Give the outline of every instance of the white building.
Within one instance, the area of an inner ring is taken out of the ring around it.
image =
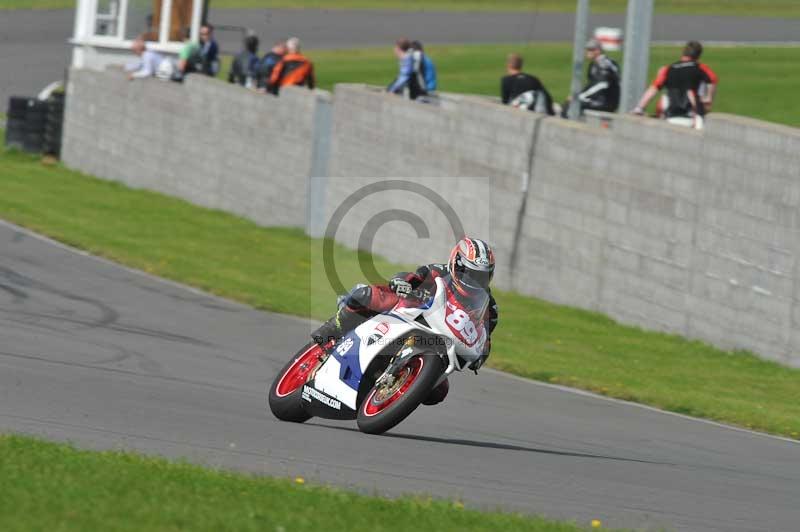
[[[70,41],[73,45],[72,67],[102,69],[111,64],[123,64],[130,59],[130,48],[133,40],[139,36],[144,36],[149,48],[166,53],[177,54],[188,30],[193,41],[197,41],[203,12],[209,0],[77,0],[77,4],[73,37]]]

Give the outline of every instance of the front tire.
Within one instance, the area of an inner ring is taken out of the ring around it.
[[[395,381],[392,386],[381,386],[377,384],[373,387],[359,406],[357,417],[357,424],[362,432],[370,434],[381,434],[397,425],[407,417],[429,396],[434,385],[442,374],[444,370],[441,358],[437,355],[431,354],[420,354],[409,358],[404,365],[394,372]]]
[[[308,378],[319,365],[323,350],[316,342],[311,342],[301,349],[281,370],[273,381],[268,394],[268,403],[271,411],[279,420],[301,423],[313,417],[307,412],[302,399],[302,389]]]

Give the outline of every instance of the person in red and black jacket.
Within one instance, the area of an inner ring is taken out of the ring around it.
[[[307,85],[309,89],[315,88],[315,80],[313,66],[310,60],[300,53],[300,43],[299,39],[293,37],[286,41],[286,46],[287,52],[278,64],[273,67],[268,84],[268,91],[274,94],[278,94],[280,88],[289,85],[301,86]]]
[[[400,300],[420,288],[429,290],[435,287],[435,278],[451,275],[454,288],[466,297],[477,292],[489,296],[489,301],[482,318],[487,337],[485,342],[483,356],[469,367],[476,371],[484,364],[491,350],[491,335],[498,323],[498,308],[489,288],[495,267],[494,255],[490,246],[482,240],[464,236],[452,250],[448,264],[433,264],[420,266],[415,272],[404,272],[396,274],[386,285],[356,285],[346,296],[341,296],[339,309],[335,315],[310,335],[322,347],[336,341],[349,331],[377,314],[391,310]],[[444,380],[423,403],[430,405],[443,401],[449,389],[448,381]]]
[[[670,65],[661,67],[651,86],[647,89],[632,112],[639,115],[644,114],[644,110],[655,95],[662,89],[666,89],[667,102],[664,106],[663,112],[666,118],[679,117],[704,116],[712,107],[718,81],[718,77],[712,69],[699,61],[704,47],[697,41],[689,41],[684,48],[680,60]]]

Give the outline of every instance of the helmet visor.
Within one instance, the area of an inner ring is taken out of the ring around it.
[[[466,268],[460,274],[459,279],[463,284],[471,288],[478,289],[487,289],[493,276],[493,271],[474,270]]]

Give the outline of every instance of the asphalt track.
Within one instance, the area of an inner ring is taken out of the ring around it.
[[[76,443],[87,448],[123,448],[271,475],[300,475],[312,481],[390,495],[413,492],[461,499],[473,507],[510,509],[585,522],[596,517],[609,526],[698,531],[795,531],[800,514],[800,444],[539,384],[492,371],[454,376],[451,396],[441,405],[422,408],[384,437],[357,433],[354,422],[313,420],[303,425],[278,422],[267,411],[264,390],[278,369],[305,340],[311,325],[307,320],[261,312],[83,255],[14,227],[0,223],[0,431],[18,431]]]
[[[397,37],[408,35],[427,43],[561,41],[572,41],[574,15],[562,13],[421,12],[313,10],[212,10],[209,19],[215,24],[225,26],[246,26],[254,31],[267,43],[291,35],[299,36],[309,48],[325,48],[384,45],[389,46]],[[72,10],[0,11],[0,102],[4,103],[11,94],[32,95],[52,81],[62,78],[69,56],[67,41],[72,34],[73,14]],[[684,41],[690,39],[700,39],[705,41],[768,42],[800,41],[800,19],[748,18],[715,16],[655,15],[652,39],[660,41]],[[236,31],[219,31],[218,36],[224,51],[235,53],[240,49],[241,33]],[[604,26],[624,27],[624,16],[611,14],[593,16],[589,27]],[[391,54],[387,52],[387,60],[391,61]]]

